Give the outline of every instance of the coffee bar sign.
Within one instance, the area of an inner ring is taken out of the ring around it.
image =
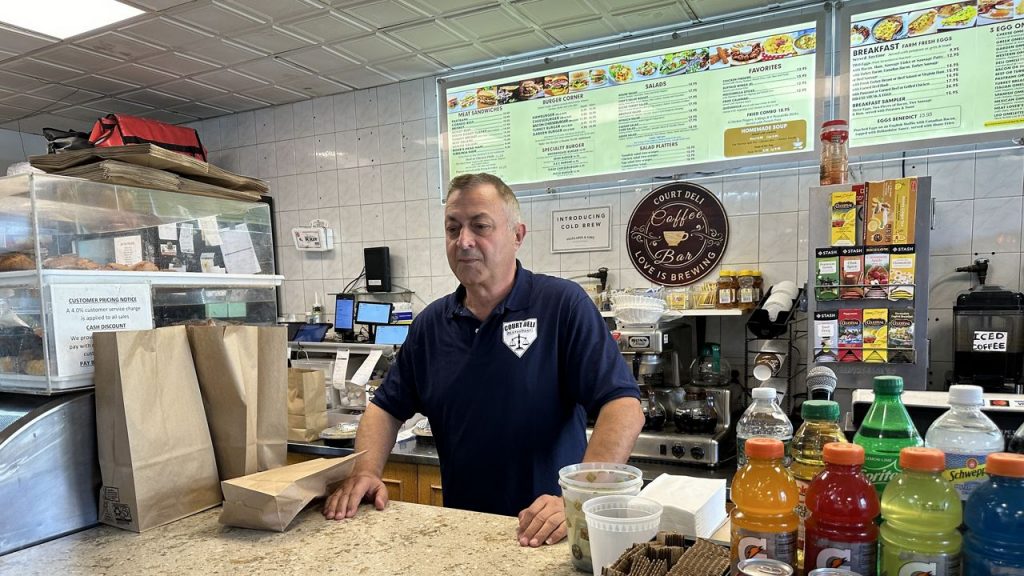
[[[728,219],[724,208],[716,196],[707,189],[693,183],[679,182],[658,187],[640,201],[634,210],[627,225],[627,249],[633,265],[642,275],[653,283],[665,286],[683,286],[696,283],[717,268],[724,256],[729,236]]]
[[[610,206],[603,206],[577,209],[557,210],[552,212],[551,252],[555,253],[589,251],[604,251],[611,250],[611,235]]]

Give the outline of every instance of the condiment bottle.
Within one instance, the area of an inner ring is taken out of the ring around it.
[[[754,284],[754,297],[755,303],[759,303],[762,298],[764,294],[764,281],[762,273],[760,270],[753,270]]]
[[[736,295],[738,286],[734,271],[727,269],[722,269],[719,274],[717,290],[717,303],[716,308],[723,309],[733,309],[737,308],[737,302]]]
[[[820,130],[821,150],[820,173],[820,182],[821,186],[847,183],[848,157],[847,143],[849,138],[848,123],[844,120],[831,120],[823,123]]]
[[[758,302],[756,298],[755,278],[752,270],[746,269],[740,271],[737,280],[738,292],[737,297],[738,303],[738,307],[743,310],[752,310],[757,306]]]

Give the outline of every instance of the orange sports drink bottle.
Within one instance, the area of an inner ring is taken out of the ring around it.
[[[748,440],[745,444],[747,463],[736,472],[732,487],[732,499],[736,506],[731,515],[731,572],[734,576],[739,574],[737,564],[741,561],[756,558],[766,558],[781,561],[793,567],[796,559],[796,545],[799,520],[796,510],[799,499],[799,489],[793,476],[783,464],[784,446],[780,439],[757,437]]]

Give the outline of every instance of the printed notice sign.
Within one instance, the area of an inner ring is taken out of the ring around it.
[[[564,210],[557,210],[552,212],[552,244],[551,249],[553,253],[567,252],[611,250],[611,237],[610,206]]]
[[[116,263],[128,266],[134,265],[142,261],[142,245],[141,236],[137,236],[120,237],[114,238],[114,245],[115,259]]]
[[[973,350],[980,352],[1007,352],[1008,332],[984,331],[975,331],[973,341]]]
[[[57,375],[61,377],[92,373],[94,357],[92,334],[97,332],[153,329],[153,324],[150,286],[146,284],[101,284],[97,285],[60,284],[49,287],[54,313],[54,333],[57,361]]]

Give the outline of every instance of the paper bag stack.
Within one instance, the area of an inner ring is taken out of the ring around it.
[[[298,442],[315,440],[319,438],[319,434],[327,427],[327,410],[324,374],[319,370],[288,368],[288,440]]]

